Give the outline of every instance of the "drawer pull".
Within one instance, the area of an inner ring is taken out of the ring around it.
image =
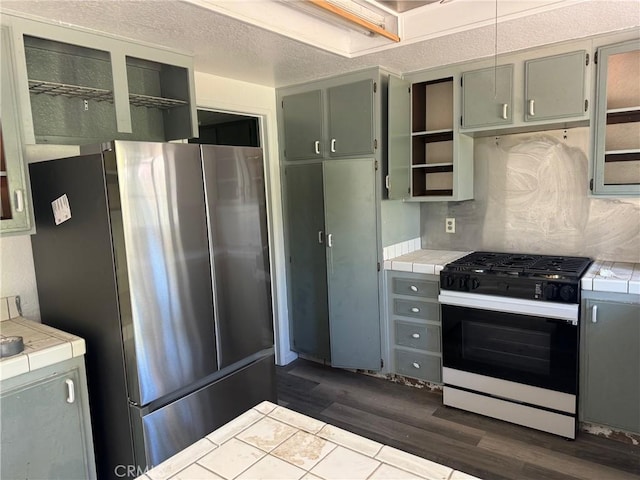
[[[417,339],[421,338],[420,337],[420,334],[418,333],[413,333],[412,336],[412,338]]]
[[[414,292],[418,292],[418,287],[414,285],[411,285],[410,288],[410,290]]]
[[[417,307],[412,307],[411,310],[411,312],[415,313],[419,313],[420,311],[421,310]]]
[[[414,368],[419,369],[420,369],[420,364],[416,362],[413,362],[412,365]]]
[[[597,305],[593,305],[592,310],[592,323],[597,323],[597,309],[598,309]]]

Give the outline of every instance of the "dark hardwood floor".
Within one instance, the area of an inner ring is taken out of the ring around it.
[[[571,441],[549,434],[444,406],[440,392],[432,392],[374,377],[328,367],[299,358],[285,367],[277,367],[278,401],[283,406],[377,441],[484,479],[617,480],[640,479],[640,447],[580,432],[576,440]]]

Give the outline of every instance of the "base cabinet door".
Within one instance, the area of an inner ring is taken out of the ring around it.
[[[331,351],[332,366],[376,370],[381,368],[381,352],[378,274],[376,196],[374,159],[329,160],[324,166],[324,198],[327,235],[327,265]]]
[[[614,301],[594,299],[585,299],[584,306],[582,341],[581,387],[580,396],[582,420],[633,432],[640,433],[640,303],[625,303]]]
[[[285,170],[286,186],[286,208],[288,220],[288,238],[290,262],[289,266],[291,302],[291,322],[292,346],[295,351],[321,359],[330,360],[327,288],[327,273],[326,266],[322,163],[310,164],[288,165]]]
[[[0,476],[4,479],[74,479],[95,478],[95,471],[88,406],[86,402],[86,385],[84,381],[84,368],[74,364],[66,365],[60,363],[60,367],[38,379],[7,387],[4,380],[0,399],[1,407]],[[11,379],[14,384],[18,377]]]

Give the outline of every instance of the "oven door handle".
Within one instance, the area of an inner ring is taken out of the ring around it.
[[[513,298],[453,291],[442,290],[438,298],[439,302],[444,305],[449,305],[469,308],[518,314],[546,318],[551,318],[563,320],[574,325],[578,325],[578,304],[566,304]]]

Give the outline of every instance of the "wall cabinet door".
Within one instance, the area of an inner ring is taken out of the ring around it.
[[[378,263],[375,166],[373,159],[350,159],[324,162],[324,188],[325,220],[327,232],[327,267],[332,365],[337,367],[379,370],[381,358]]]
[[[30,210],[27,204],[28,197],[27,192],[27,175],[22,153],[21,137],[19,128],[18,113],[14,92],[13,65],[11,48],[11,39],[8,29],[4,27],[1,30],[0,79],[0,131],[0,192],[1,196],[0,219],[0,233],[10,233],[29,230],[31,223]]]
[[[285,158],[289,161],[322,158],[324,154],[323,135],[323,117],[322,94],[321,89],[307,92],[285,96],[282,100],[284,130],[285,134]]]
[[[600,48],[597,53],[597,78],[594,140],[592,192],[596,194],[640,196],[640,82],[640,39]]]
[[[1,456],[0,469],[2,478],[31,478],[70,479],[95,478],[92,439],[86,437],[90,420],[83,414],[89,410],[86,401],[86,393],[79,390],[84,383],[81,378],[84,374],[84,370],[74,369],[68,370],[61,368],[58,372],[27,384],[5,390],[3,381],[3,392],[1,396]],[[88,451],[87,444],[92,446]]]
[[[525,121],[534,121],[558,118],[584,116],[586,111],[585,79],[586,59],[587,55],[585,51],[577,51],[564,54],[530,60],[525,62]]]
[[[462,128],[475,128],[489,126],[507,125],[512,123],[513,101],[513,64],[499,66],[495,69],[493,67],[462,73]]]
[[[292,346],[294,351],[307,354],[320,359],[330,360],[326,261],[323,192],[323,172],[321,163],[314,164],[289,165],[285,167],[286,188],[286,208],[288,231],[287,236],[290,260],[289,271],[289,280],[291,299],[291,322]]]
[[[583,317],[582,363],[581,367],[582,377],[580,397],[581,401],[582,420],[640,433],[640,304],[624,303],[592,299],[588,299],[584,301],[585,313]]]
[[[374,150],[374,140],[373,127],[374,123],[373,112],[374,81],[370,78],[362,81],[327,88],[328,115],[329,151],[329,157],[344,157],[373,154]]]
[[[405,199],[410,197],[411,133],[411,82],[391,75],[389,79],[388,106],[388,168],[386,186],[388,199]]]

